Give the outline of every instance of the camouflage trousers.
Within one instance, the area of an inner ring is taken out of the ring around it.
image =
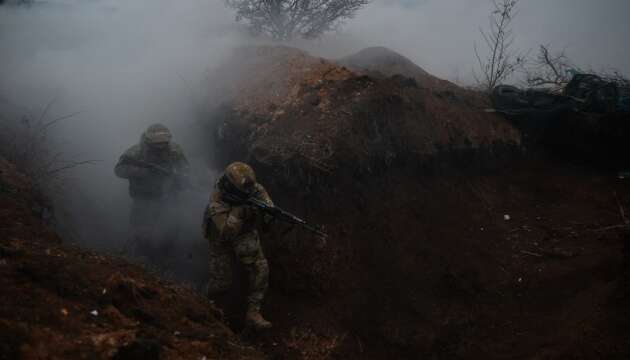
[[[267,261],[262,250],[259,238],[258,232],[254,230],[241,235],[228,242],[221,242],[214,239],[210,239],[209,254],[209,268],[208,297],[213,298],[218,295],[227,293],[230,289],[234,280],[235,266],[240,266],[245,273],[247,278],[247,303],[250,308],[260,309],[266,291],[268,287],[269,270]]]

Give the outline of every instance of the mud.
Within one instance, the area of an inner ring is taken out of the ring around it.
[[[199,359],[204,358],[259,359],[263,356],[252,348],[242,344],[235,334],[220,321],[221,313],[202,297],[190,289],[160,280],[140,267],[121,259],[87,251],[62,243],[46,220],[45,204],[25,176],[19,174],[12,165],[0,158],[0,289],[0,359]]]

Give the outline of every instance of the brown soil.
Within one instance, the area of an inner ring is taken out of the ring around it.
[[[630,354],[630,314],[628,230],[620,215],[620,206],[627,210],[630,205],[630,185],[614,178],[556,164],[526,164],[514,165],[502,173],[485,175],[425,176],[410,169],[390,169],[387,173],[354,182],[337,190],[295,198],[278,188],[271,189],[277,203],[318,223],[327,224],[330,238],[323,249],[316,246],[314,239],[299,231],[284,237],[268,237],[266,243],[272,266],[273,292],[269,299],[269,318],[280,322],[277,338],[291,338],[293,332],[313,331],[325,341],[336,338],[345,338],[337,350],[342,358],[424,357],[443,358],[627,358]]]
[[[498,146],[515,146],[520,144],[520,134],[511,124],[495,114],[486,113],[486,100],[475,93],[457,88],[443,90],[400,76],[376,78],[355,73],[326,60],[311,57],[298,50],[264,47],[241,49],[237,57],[250,59],[248,63],[239,67],[231,62],[230,67],[222,72],[234,72],[240,74],[232,99],[223,104],[214,120],[212,132],[218,135],[213,166],[224,165],[226,159],[240,158],[282,171],[283,181],[302,186],[320,176],[332,178],[343,168],[369,173],[373,167],[388,166],[395,162],[425,160],[440,152],[473,150]]]
[[[483,111],[487,101],[479,94],[456,88],[444,89],[401,76],[366,76],[292,50],[263,48],[252,60],[233,99],[223,105],[210,127],[217,136],[213,164],[218,168],[235,159],[252,163],[277,204],[313,222],[325,225],[330,236],[325,245],[298,228],[283,235],[284,227],[263,239],[271,265],[272,288],[265,311],[276,327],[268,334],[250,340],[274,358],[318,359],[327,357],[360,358],[623,358],[630,356],[630,311],[627,228],[623,215],[630,204],[630,187],[611,174],[602,174],[542,156],[522,155],[519,132],[506,119]],[[248,88],[266,88],[265,78],[286,91],[279,97],[259,96]],[[245,75],[256,68],[254,81]],[[292,64],[296,70],[272,64]]]
[[[422,71],[418,77],[387,76],[385,69],[351,70],[293,49],[265,47],[241,49],[239,71],[223,72],[235,75],[227,98],[207,126],[215,138],[211,164],[218,168],[233,160],[249,160],[278,205],[314,223],[324,225],[330,237],[324,242],[301,230],[278,225],[262,238],[271,266],[271,289],[263,311],[275,325],[271,331],[238,337],[218,320],[218,310],[193,291],[158,279],[125,261],[63,245],[48,225],[47,207],[28,182],[8,162],[0,162],[0,359],[79,358],[162,359],[245,358],[306,359],[344,358],[449,359],[630,359],[630,236],[629,232],[630,184],[587,164],[569,165],[565,159],[522,152],[520,132],[506,119],[483,111],[488,102],[479,94],[431,80]]]
[[[217,310],[201,297],[188,289],[162,281],[148,274],[141,268],[121,260],[64,245],[45,222],[47,215],[41,199],[35,193],[27,178],[19,174],[12,165],[0,158],[0,290],[0,359],[203,359],[258,359],[262,357],[257,351],[241,344],[238,338],[217,319]]]

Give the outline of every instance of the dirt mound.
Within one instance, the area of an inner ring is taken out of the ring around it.
[[[362,75],[323,59],[314,58],[301,51],[283,47],[242,48],[236,55],[237,60],[245,58],[247,62],[230,62],[230,70],[239,74],[238,85],[232,87],[230,100],[224,103],[213,120],[212,127],[217,136],[216,163],[222,165],[225,159],[246,158],[262,166],[281,170],[284,175],[282,181],[297,184],[324,177],[333,177],[341,170],[365,174],[398,162],[422,162],[441,153],[491,150],[496,146],[517,146],[520,142],[520,135],[504,118],[484,112],[485,104],[480,96],[460,89],[448,90],[422,86],[414,79],[398,75],[386,78],[378,78]]]
[[[444,89],[450,88],[452,90],[457,88],[454,84],[433,76],[407,58],[385,47],[371,47],[362,50],[352,55],[340,59],[335,62],[350,69],[355,72],[371,75],[378,77],[400,75],[415,79],[420,86],[435,89],[439,88]]]
[[[399,74],[391,77],[365,75],[289,48],[250,50],[250,68],[242,72],[240,88],[212,119],[210,130],[217,135],[213,154],[217,168],[232,160],[250,161],[277,204],[312,222],[325,225],[330,236],[325,247],[302,231],[279,229],[263,240],[271,265],[272,288],[265,311],[277,325],[268,337],[259,342],[271,354],[295,354],[299,358],[316,358],[317,348],[342,358],[560,358],[627,357],[630,353],[626,340],[630,330],[627,315],[630,301],[627,232],[624,211],[630,204],[630,188],[608,174],[601,175],[543,158],[525,159],[518,150],[520,134],[502,117],[484,112],[486,101],[481,95],[459,89],[432,87]]]
[[[354,54],[341,59],[337,62],[354,70],[363,70],[380,72],[388,76],[399,74],[407,77],[426,76],[430,76],[430,74],[407,58],[385,47],[371,47],[362,50]]]
[[[27,178],[16,172],[13,166],[0,158],[0,289],[0,359],[80,359],[191,359],[214,358],[253,359],[262,358],[259,353],[240,344],[235,335],[217,319],[217,311],[203,298],[190,290],[161,281],[145,273],[141,268],[117,259],[62,245],[60,240],[45,222],[49,217],[40,198],[36,196]]]

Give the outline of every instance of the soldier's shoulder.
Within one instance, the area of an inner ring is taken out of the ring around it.
[[[135,158],[140,157],[142,152],[141,149],[140,145],[136,144],[127,149],[123,154],[123,157]]]

